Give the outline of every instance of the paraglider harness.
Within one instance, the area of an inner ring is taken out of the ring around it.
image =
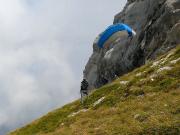
[[[87,81],[88,80],[84,79],[83,80],[81,83],[81,87],[80,91],[81,95],[81,103],[83,103],[83,98],[86,96],[88,96],[88,86],[89,86]]]

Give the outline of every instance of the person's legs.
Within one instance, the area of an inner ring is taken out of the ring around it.
[[[85,95],[88,95],[88,92],[87,91],[83,91],[84,96]]]
[[[88,94],[87,90],[82,90],[80,91],[81,95],[81,103],[83,103],[85,97],[89,95]]]

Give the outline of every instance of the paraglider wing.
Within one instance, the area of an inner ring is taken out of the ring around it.
[[[134,30],[131,29],[128,25],[120,23],[121,24],[117,24],[109,26],[101,35],[98,41],[98,44],[97,45],[101,48],[103,48],[106,41],[110,38],[111,38],[112,35],[118,32],[126,32],[129,37],[130,37],[136,34]]]

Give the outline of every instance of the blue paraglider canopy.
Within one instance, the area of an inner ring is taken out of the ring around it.
[[[100,48],[103,48],[104,47],[104,43],[114,34],[120,31],[126,31],[129,37],[130,37],[136,34],[134,30],[127,25],[122,23],[120,23],[118,24],[112,25],[107,28],[100,36],[98,41],[97,44]]]

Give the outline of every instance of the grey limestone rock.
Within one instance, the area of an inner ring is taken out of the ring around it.
[[[122,75],[144,64],[147,60],[151,59],[155,59],[159,54],[162,54],[173,48],[179,44],[180,44],[180,0],[128,0],[128,1],[123,11],[117,14],[114,19],[114,24],[119,23],[125,23],[132,27],[138,34],[132,39],[127,38],[127,39],[116,41],[111,44],[109,48],[103,49],[99,49],[96,44],[97,38],[93,45],[93,53],[88,62],[85,68],[84,73],[84,78],[88,79],[89,85],[89,90],[100,87],[105,84],[112,81],[117,77]]]

